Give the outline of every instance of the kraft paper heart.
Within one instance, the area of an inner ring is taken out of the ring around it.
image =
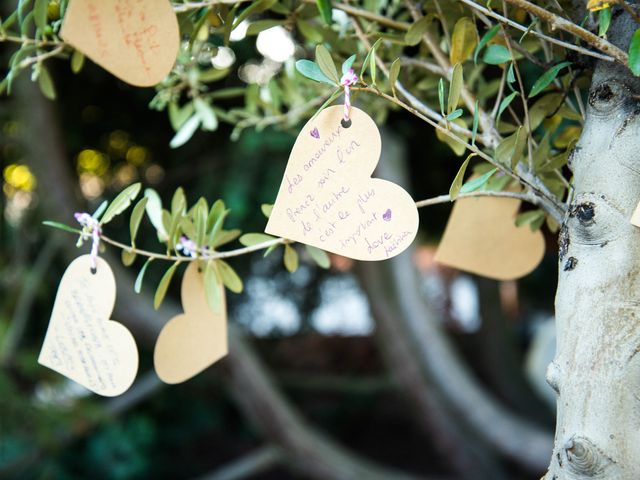
[[[366,113],[356,108],[351,108],[351,126],[346,128],[341,125],[343,106],[333,106],[326,109],[304,126],[292,149],[279,192],[265,231],[270,234],[280,236],[307,244],[347,257],[360,260],[382,260],[393,257],[407,248],[415,237],[418,227],[418,213],[414,201],[404,189],[389,181],[371,178],[381,152],[381,138],[375,123]]]
[[[116,283],[109,265],[101,258],[97,258],[97,270],[95,274],[91,273],[91,261],[89,255],[84,255],[75,259],[66,269],[59,286],[48,328],[38,360],[39,363],[77,382],[95,393],[105,396],[116,396],[125,392],[132,384],[136,376],[138,368],[138,353],[136,344],[129,330],[121,324],[109,319],[114,307],[116,296]]]
[[[155,346],[154,355],[155,370],[161,380],[170,384],[182,383],[203,371],[228,353],[227,320],[224,286],[220,284],[222,303],[221,313],[213,313],[206,300],[204,285],[204,273],[199,272],[197,262],[191,262],[184,275],[181,287],[181,296],[184,313],[172,318],[161,331]]]
[[[443,236],[435,256],[437,262],[462,270],[498,280],[512,280],[525,276],[537,267],[543,257],[545,249],[544,239],[541,231],[532,232],[528,226],[517,227],[514,222],[520,206],[520,200],[508,198],[479,197],[458,199],[455,203]]]
[[[163,80],[173,67],[178,51],[180,42],[177,18],[170,2],[165,0],[72,0],[67,9],[60,35],[63,39],[99,65],[120,79],[135,86],[152,86]]]

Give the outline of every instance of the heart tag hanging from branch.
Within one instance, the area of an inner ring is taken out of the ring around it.
[[[456,200],[447,225],[435,257],[436,261],[448,266],[498,280],[512,280],[525,276],[537,267],[543,258],[545,249],[544,237],[539,230],[532,232],[528,226],[515,226],[515,220],[521,203],[519,199],[504,198],[479,197]]]
[[[222,280],[218,282],[220,305],[218,312],[212,311],[206,299],[204,280],[205,273],[199,271],[198,262],[193,260],[188,266],[183,278],[181,288],[181,296],[184,313],[173,317],[163,328],[155,345],[154,356],[155,371],[164,383],[174,384],[185,382],[228,354],[227,317],[224,286]]]
[[[170,2],[166,0],[71,0],[66,12],[60,34],[63,39],[99,65],[123,81],[136,86],[152,86],[163,80],[173,67],[179,49],[180,39],[177,19]]]
[[[392,182],[371,177],[381,154],[381,140],[379,131],[373,120],[361,110],[351,106],[349,122],[344,121],[346,113],[342,106],[333,106],[325,109],[304,126],[293,147],[277,197],[265,231],[270,234],[301,242],[331,252],[358,260],[383,260],[399,254],[409,246],[415,237],[418,229],[418,212],[414,201],[406,191]]]
[[[138,353],[136,344],[129,330],[121,324],[109,319],[114,307],[116,296],[116,284],[112,271],[106,261],[100,258],[92,259],[90,255],[84,255],[75,259],[66,269],[59,286],[48,328],[38,360],[39,363],[71,379],[95,393],[105,396],[116,396],[125,392],[132,384],[136,376],[138,368]],[[92,268],[94,261],[96,268],[92,274]]]

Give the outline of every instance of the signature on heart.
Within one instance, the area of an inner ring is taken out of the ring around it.
[[[391,209],[387,209],[383,214],[382,218],[383,218],[384,221],[390,221],[392,216],[392,212]]]
[[[315,138],[318,139],[320,138],[320,135],[317,126],[310,131],[310,135]]]

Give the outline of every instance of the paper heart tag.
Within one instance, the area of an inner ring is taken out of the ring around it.
[[[227,317],[224,286],[220,284],[222,303],[221,313],[214,313],[207,304],[204,287],[204,273],[199,272],[197,262],[191,262],[184,275],[181,287],[181,296],[184,313],[173,317],[163,328],[156,343],[154,353],[154,362],[156,373],[164,383],[175,384],[183,382],[203,371],[228,353]]]
[[[163,80],[173,67],[178,51],[180,42],[177,18],[169,0],[71,0],[67,9],[60,34],[63,39],[99,65],[120,79],[135,86],[152,86]]]
[[[351,125],[348,129],[341,125],[343,106],[333,106],[327,108],[304,126],[293,147],[275,203],[265,230],[268,233],[304,243],[347,257],[359,260],[383,260],[399,254],[409,246],[415,237],[418,227],[418,212],[412,197],[399,186],[386,180],[370,178],[381,154],[381,139],[377,126],[364,111],[351,107]]]
[[[109,265],[101,258],[97,258],[97,270],[95,274],[91,273],[91,261],[89,255],[83,255],[75,259],[67,268],[61,280],[57,293],[50,321],[38,360],[39,363],[71,379],[97,394],[105,396],[116,396],[125,392],[132,384],[136,376],[138,368],[138,353],[136,344],[129,330],[121,324],[109,319],[114,307],[116,296],[116,283]]]
[[[540,231],[532,232],[528,226],[517,227],[514,222],[520,206],[520,200],[508,198],[479,197],[458,199],[455,203],[443,236],[436,253],[435,260],[448,266],[498,280],[512,280],[525,276],[537,267],[543,257],[545,249],[544,237]]]

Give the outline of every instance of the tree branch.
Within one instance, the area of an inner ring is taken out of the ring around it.
[[[628,57],[626,53],[613,44],[572,22],[526,0],[505,0],[510,4],[522,9],[548,23],[553,30],[558,29],[571,34],[583,40],[588,44],[612,57],[619,63],[628,67]],[[459,0],[466,3],[468,0]]]

